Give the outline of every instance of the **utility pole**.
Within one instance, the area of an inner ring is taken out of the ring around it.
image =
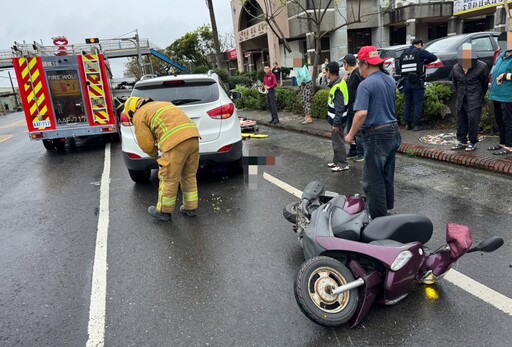
[[[212,27],[212,31],[215,49],[216,63],[218,68],[221,68],[222,58],[222,54],[221,56],[218,34],[216,22],[213,5],[212,0],[206,0],[206,3],[209,10]]]
[[[139,67],[141,75],[141,77],[144,76],[145,72],[144,71],[144,66],[140,49],[140,44],[139,40],[138,29],[136,29],[136,32],[135,37],[137,50]]]
[[[10,72],[11,71],[8,71],[8,75],[9,75],[10,82],[14,96],[15,100],[16,111],[19,108],[18,97],[13,84],[12,78]]]

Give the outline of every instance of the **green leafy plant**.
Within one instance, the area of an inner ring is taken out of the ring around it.
[[[326,119],[327,117],[327,111],[328,113],[327,105],[329,93],[329,89],[322,89],[315,93],[315,94],[312,99],[312,109],[313,117],[321,119]]]
[[[284,87],[280,87],[276,89],[276,98],[278,110],[289,111],[294,112],[294,107],[297,102],[297,98],[300,96],[297,90],[292,88]]]
[[[425,88],[425,95],[423,111],[423,121],[427,123],[433,123],[441,120],[441,112],[450,98],[453,96],[453,91],[450,85],[438,83],[434,83]],[[396,105],[396,114],[400,124],[404,123],[403,117],[404,109],[404,95],[397,90]],[[414,113],[414,108],[410,111]]]
[[[491,134],[496,133],[498,129],[495,118],[494,113],[494,107],[493,103],[489,98],[489,91],[484,98],[486,102],[482,109],[482,115],[480,121],[480,131]]]

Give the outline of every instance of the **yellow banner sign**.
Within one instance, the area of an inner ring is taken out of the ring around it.
[[[459,15],[468,13],[484,9],[497,7],[503,4],[505,2],[502,0],[455,0],[453,9],[454,15]],[[508,3],[512,3],[512,1],[508,1]]]

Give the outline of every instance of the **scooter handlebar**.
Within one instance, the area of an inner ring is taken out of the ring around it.
[[[311,213],[309,211],[309,207],[311,204],[310,200],[305,198],[303,198],[301,202],[301,206],[302,212],[307,218],[310,218],[311,217]]]

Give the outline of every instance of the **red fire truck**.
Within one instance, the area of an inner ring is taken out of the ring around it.
[[[53,40],[54,46],[43,46],[36,43],[32,44],[15,44],[12,48],[14,56],[13,63],[28,128],[29,137],[33,140],[41,140],[47,150],[58,149],[64,149],[66,139],[98,135],[105,135],[115,140],[119,138],[119,128],[113,107],[110,80],[111,75],[108,63],[97,40],[85,40],[91,44],[81,45],[69,45],[66,37],[58,37]]]

